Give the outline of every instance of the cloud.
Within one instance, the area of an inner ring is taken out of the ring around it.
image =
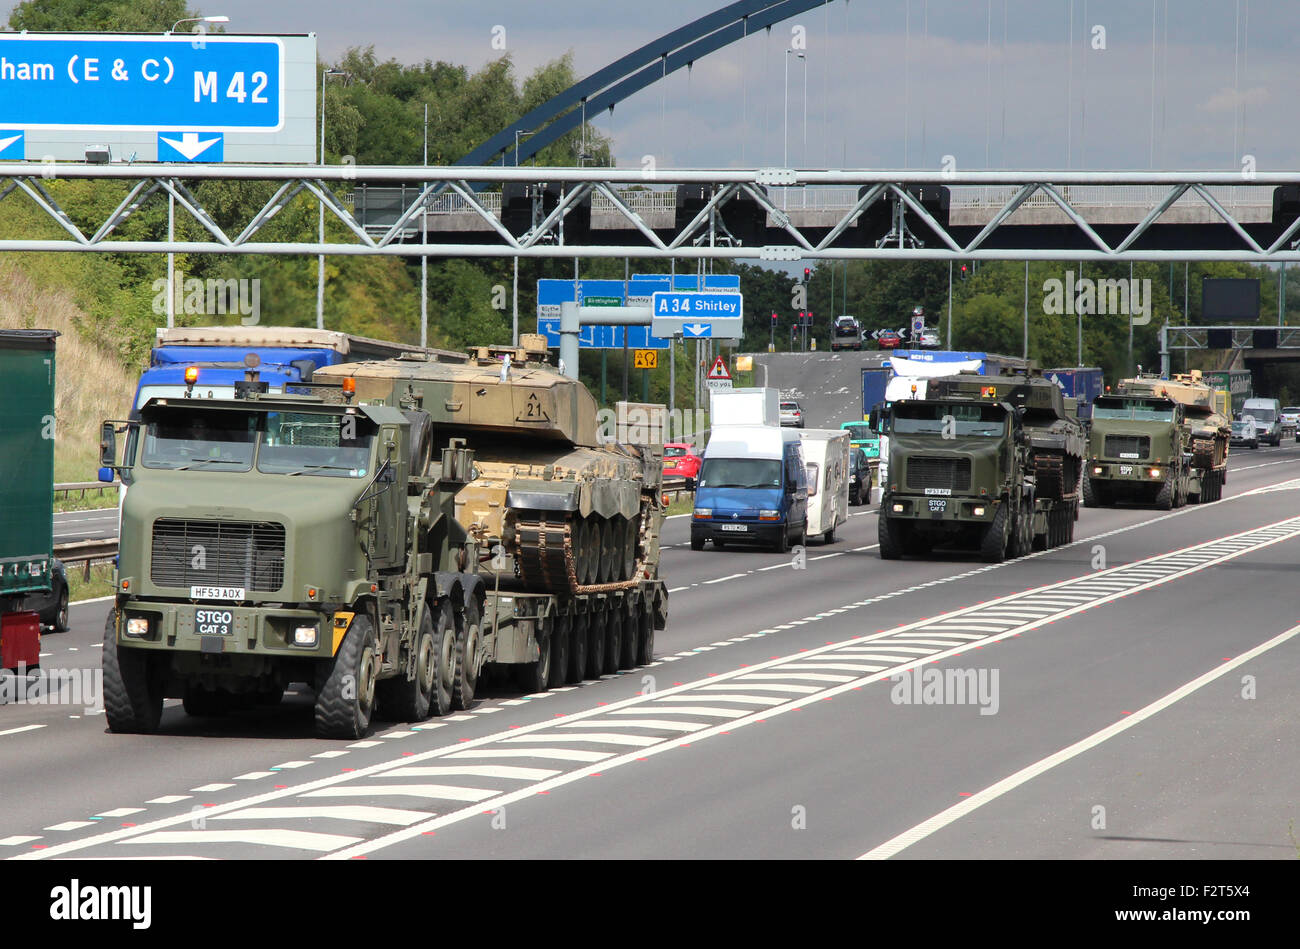
[[[1257,106],[1262,105],[1270,99],[1270,91],[1261,85],[1238,92],[1228,88],[1221,89],[1207,100],[1196,105],[1198,109],[1213,113],[1233,113],[1238,107]]]

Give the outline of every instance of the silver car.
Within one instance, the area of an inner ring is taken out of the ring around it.
[[[779,420],[781,426],[797,427],[801,428],[805,427],[802,409],[797,401],[789,400],[781,400],[779,407]]]

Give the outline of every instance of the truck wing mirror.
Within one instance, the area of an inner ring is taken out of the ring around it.
[[[880,434],[880,406],[878,404],[871,409],[869,416],[869,421],[868,426],[873,433]]]
[[[114,422],[106,421],[101,424],[100,458],[100,466],[111,469],[116,466],[117,451],[116,442],[116,426]]]

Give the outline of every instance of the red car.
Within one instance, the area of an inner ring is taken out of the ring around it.
[[[895,349],[899,347],[902,342],[901,338],[897,332],[893,330],[880,330],[877,338],[877,342],[880,349]]]
[[[694,490],[696,480],[698,476],[702,458],[695,452],[694,447],[686,443],[664,443],[664,478],[682,478],[686,479],[688,490]]]

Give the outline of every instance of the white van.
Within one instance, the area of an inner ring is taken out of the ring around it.
[[[834,542],[836,528],[847,521],[850,480],[850,433],[844,430],[799,430],[799,436],[802,441],[807,483],[807,535],[820,534],[826,544]]]
[[[1279,400],[1267,398],[1252,398],[1245,400],[1241,411],[1242,417],[1249,415],[1254,417],[1259,441],[1268,443],[1274,446],[1280,445],[1282,436],[1281,429],[1281,406]]]

